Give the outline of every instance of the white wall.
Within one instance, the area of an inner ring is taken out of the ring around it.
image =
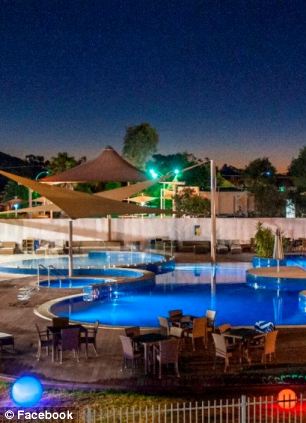
[[[135,240],[144,240],[167,237],[174,240],[210,240],[210,219],[206,218],[154,218],[138,219],[112,219],[112,239],[128,241]],[[258,219],[273,229],[280,228],[289,238],[306,238],[306,219],[264,218],[260,219],[246,218],[217,218],[217,239],[242,240],[248,241],[254,235]],[[54,241],[67,240],[68,219],[0,219],[0,241],[15,241],[20,243],[22,239],[30,238]],[[93,239],[107,240],[108,232],[108,223],[106,218],[100,219],[82,219],[74,221],[74,239],[78,240]],[[201,225],[201,236],[195,236],[194,231],[194,225]]]

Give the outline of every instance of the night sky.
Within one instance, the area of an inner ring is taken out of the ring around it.
[[[293,1],[268,1],[250,0],[244,1],[138,0],[49,0],[0,0],[0,73],[1,83],[0,106],[0,150],[21,157],[31,153],[49,156],[60,151],[66,151],[77,156],[85,155],[89,158],[96,156],[105,145],[110,144],[120,150],[125,129],[128,125],[147,121],[157,128],[160,135],[159,152],[166,153],[188,150],[202,157],[216,158],[219,163],[244,164],[255,157],[267,155],[280,169],[284,169],[291,159],[306,142],[306,3]]]

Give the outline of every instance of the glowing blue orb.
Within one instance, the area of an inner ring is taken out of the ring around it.
[[[43,393],[43,388],[39,380],[33,376],[23,376],[16,380],[12,386],[11,391],[11,397],[15,404],[19,406],[26,407],[31,407],[37,404],[41,400]]]

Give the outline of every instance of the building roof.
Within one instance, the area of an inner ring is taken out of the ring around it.
[[[135,182],[144,181],[146,178],[143,172],[142,172],[127,161],[121,156],[111,147],[107,146],[98,157],[94,159],[81,164],[56,175],[49,176],[41,179],[41,182],[52,184],[90,182]]]

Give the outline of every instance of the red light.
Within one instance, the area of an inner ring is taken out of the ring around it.
[[[293,390],[289,389],[284,389],[280,391],[277,398],[278,402],[280,408],[284,409],[289,410],[295,407],[297,403],[297,396],[295,392]]]

